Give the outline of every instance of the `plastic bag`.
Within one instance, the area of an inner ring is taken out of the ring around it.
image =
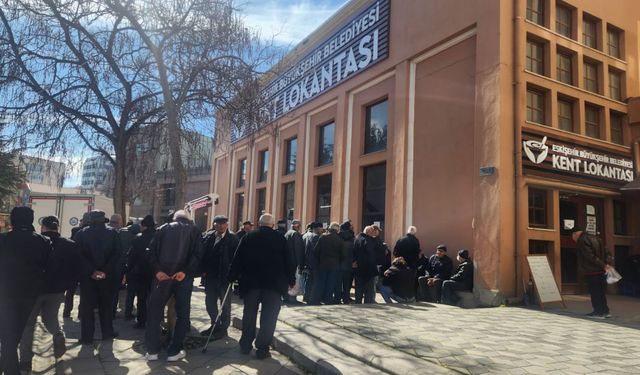
[[[622,279],[622,276],[612,267],[608,269],[609,270],[605,273],[606,277],[606,280],[608,284],[614,284],[618,282]]]
[[[296,282],[293,288],[291,288],[288,292],[289,296],[294,296],[303,295],[304,293],[304,285],[302,276],[300,272],[296,270]]]

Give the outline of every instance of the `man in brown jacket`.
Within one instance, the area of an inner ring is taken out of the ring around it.
[[[611,317],[607,303],[606,296],[606,283],[605,272],[611,268],[606,262],[607,256],[606,251],[600,239],[583,231],[581,228],[573,228],[572,239],[576,242],[577,246],[578,265],[580,269],[584,274],[586,278],[593,308],[593,312],[586,314],[590,317],[603,319]]]

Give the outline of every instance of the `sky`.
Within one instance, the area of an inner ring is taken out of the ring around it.
[[[272,41],[276,46],[286,50],[292,49],[331,16],[337,12],[349,0],[237,0],[236,5],[242,18],[248,27],[260,33],[261,38],[267,41]],[[80,184],[82,170],[81,163],[75,162],[70,165],[71,171],[65,181],[65,186],[74,187]],[[86,157],[93,156],[85,153]]]
[[[291,48],[301,41],[332,15],[348,1],[344,0],[264,0],[260,1],[252,0],[239,0],[237,4],[242,16],[249,27],[261,32],[262,37],[268,40],[272,38],[277,45]]]

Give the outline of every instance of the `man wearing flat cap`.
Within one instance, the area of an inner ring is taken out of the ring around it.
[[[207,337],[213,329],[212,339],[216,340],[227,336],[227,331],[230,324],[231,312],[231,298],[227,298],[222,307],[222,312],[220,320],[216,325],[215,321],[218,315],[218,301],[222,302],[229,283],[228,278],[229,269],[239,242],[237,236],[228,230],[228,218],[223,215],[216,215],[213,220],[213,230],[205,234],[203,241],[203,254],[202,269],[204,281],[206,298],[206,308],[211,320],[211,326],[200,334]]]
[[[51,267],[52,247],[49,239],[35,232],[33,225],[34,213],[32,209],[27,207],[16,207],[11,212],[10,218],[12,228],[10,232],[0,234],[0,343],[1,347],[0,362],[0,372],[9,375],[20,374],[20,369],[17,352],[17,348],[24,328],[38,296],[44,291],[46,273]]]
[[[97,306],[99,313],[99,317],[103,340],[114,339],[117,335],[113,328],[112,299],[114,291],[114,279],[117,275],[117,268],[122,250],[120,241],[116,230],[105,225],[105,213],[99,210],[95,210],[90,212],[90,225],[78,232],[75,239],[88,267],[80,282],[81,298],[80,306],[81,326],[81,344],[92,345],[94,336],[94,310]]]
[[[469,292],[473,291],[474,266],[469,254],[469,250],[465,249],[458,250],[457,258],[459,265],[454,275],[450,279],[443,282],[442,289],[442,303],[452,305],[456,305],[458,298],[456,292],[462,291]]]

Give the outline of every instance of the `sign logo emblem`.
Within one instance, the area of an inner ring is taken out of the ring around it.
[[[542,163],[546,158],[548,156],[549,148],[546,144],[547,138],[548,137],[544,136],[541,142],[534,140],[523,141],[523,145],[524,151],[527,156],[532,163],[538,164]]]

